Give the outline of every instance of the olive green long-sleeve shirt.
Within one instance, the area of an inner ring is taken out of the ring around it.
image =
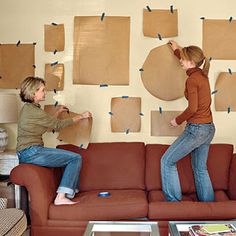
[[[43,142],[42,135],[50,128],[57,130],[67,126],[73,123],[73,121],[71,118],[63,120],[59,120],[51,116],[43,110],[41,109],[39,104],[27,103],[25,103],[21,111],[18,122],[17,148],[17,152],[33,145],[43,145]]]

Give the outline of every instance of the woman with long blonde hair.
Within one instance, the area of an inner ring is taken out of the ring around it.
[[[207,162],[209,147],[214,135],[215,131],[211,109],[211,97],[210,86],[208,78],[208,73],[210,65],[209,60],[205,57],[201,48],[194,46],[190,46],[182,48],[174,41],[170,41],[170,46],[180,61],[182,67],[188,76],[185,86],[185,96],[188,101],[188,107],[178,116],[170,121],[171,126],[175,127],[186,121],[187,123],[184,131],[177,139],[167,150],[164,154],[161,160],[162,189],[168,201],[182,201],[182,195],[176,164],[178,161],[191,152],[191,160],[197,194],[199,201],[214,201],[214,193],[211,181],[208,172],[206,162]],[[203,65],[202,70],[200,67]]]

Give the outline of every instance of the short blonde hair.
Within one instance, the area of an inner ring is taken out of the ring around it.
[[[195,66],[200,67],[203,63],[204,61],[203,70],[204,74],[207,76],[209,72],[209,70],[210,64],[209,59],[206,58],[201,48],[200,48],[196,46],[187,46],[189,47],[184,47],[180,52],[180,57],[184,60],[192,61],[197,65]]]
[[[45,81],[41,78],[37,77],[28,77],[21,83],[20,92],[20,96],[22,101],[25,102],[32,103],[34,102],[34,98],[35,92],[42,86],[40,85],[45,85]]]

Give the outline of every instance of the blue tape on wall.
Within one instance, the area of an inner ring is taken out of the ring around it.
[[[150,13],[152,11],[150,7],[148,6],[146,6],[147,9]]]

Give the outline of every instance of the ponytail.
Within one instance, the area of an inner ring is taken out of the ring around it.
[[[204,74],[207,76],[208,76],[210,65],[210,60],[209,59],[205,57],[205,63],[204,61],[203,69],[202,69]]]
[[[202,49],[196,46],[190,45],[192,46],[184,47],[181,51],[181,58],[185,60],[193,61],[196,65],[196,67],[201,67],[204,62],[203,68],[202,70],[205,76],[208,76],[210,66],[210,62],[208,58],[205,57],[203,52]]]

